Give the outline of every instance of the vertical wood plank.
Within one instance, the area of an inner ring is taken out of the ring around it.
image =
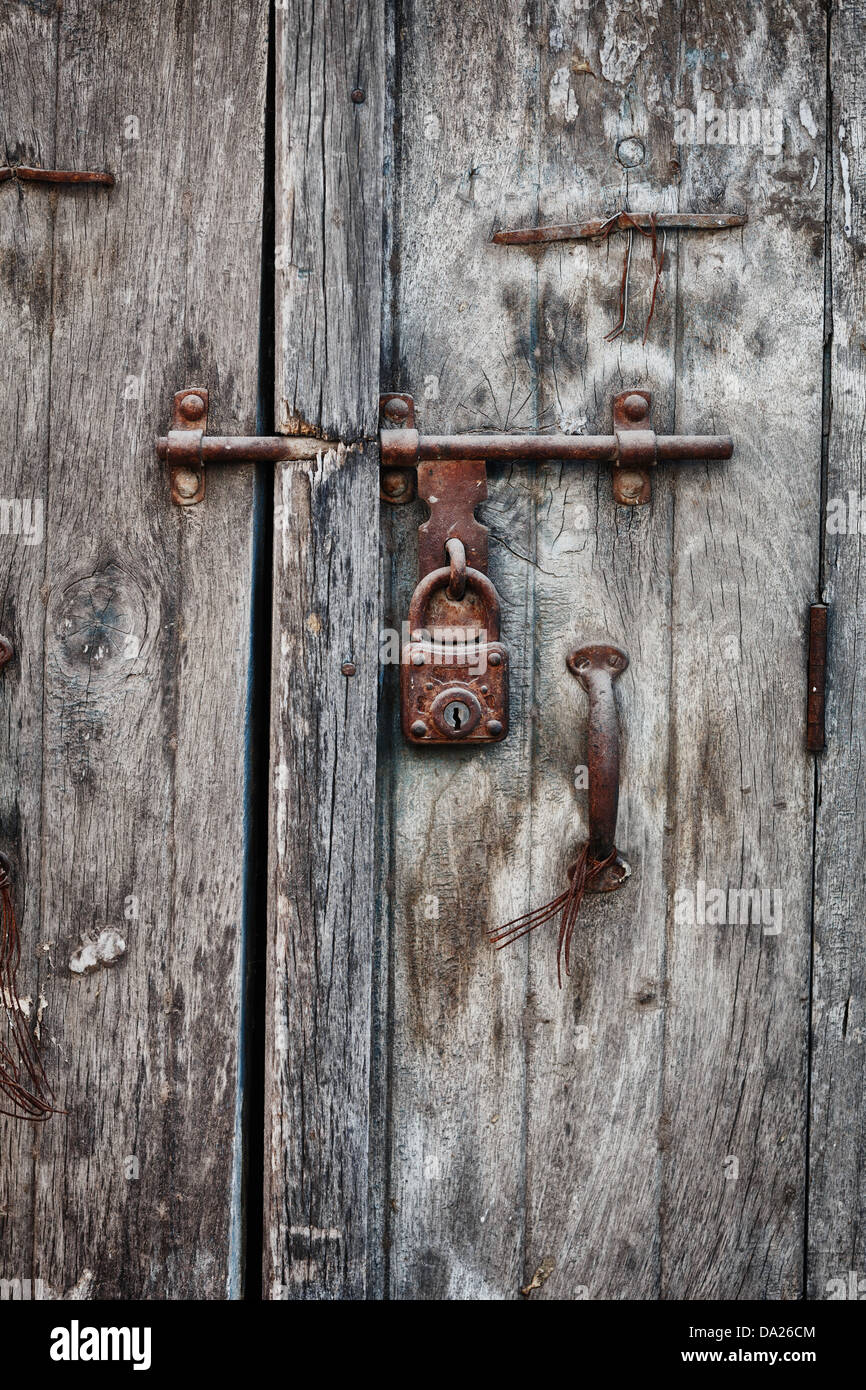
[[[381,295],[382,129],[384,102],[384,19],[381,6],[369,0],[288,0],[277,7],[276,267],[277,427],[282,433],[320,436],[343,441],[374,434],[377,430]]]
[[[23,945],[22,963],[18,978],[20,995],[39,1006],[47,961],[36,949],[41,940],[40,847],[42,744],[45,545],[34,530],[32,543],[13,527],[14,513],[5,509],[0,546],[0,630],[15,646],[15,659],[0,672],[0,848],[10,857],[15,872],[14,895]],[[41,517],[43,537],[48,476],[52,222],[49,200],[24,198],[13,185],[0,186],[0,317],[3,323],[4,372],[0,385],[0,498],[9,507],[29,503],[32,523]],[[26,6],[5,4],[0,12],[0,49],[5,87],[0,120],[0,162],[28,159],[45,166],[54,164],[54,23],[51,15]],[[0,1117],[0,1278],[13,1282],[33,1279],[35,1151],[33,1130]],[[54,1075],[57,1054],[44,1033],[42,1039],[48,1071]]]
[[[659,1289],[658,1206],[661,1057],[665,1012],[664,925],[667,902],[664,856],[670,679],[670,550],[676,479],[668,468],[653,470],[651,507],[625,508],[613,503],[611,468],[550,465],[539,477],[535,596],[536,742],[532,797],[532,901],[543,904],[563,889],[567,867],[588,835],[586,782],[575,787],[576,771],[586,765],[587,698],[565,666],[568,652],[588,641],[612,642],[628,651],[631,666],[615,686],[622,737],[618,845],[632,869],[632,878],[614,894],[586,895],[574,939],[572,976],[557,988],[555,929],[540,930],[530,943],[530,992],[527,1009],[527,1246],[523,1285],[538,1299],[657,1298]],[[667,56],[676,49],[677,14],[667,6],[648,19],[631,6],[611,3],[590,7],[542,6],[535,35],[540,65],[540,184],[536,221],[547,224],[602,217],[625,207],[636,211],[673,210],[678,203],[669,145],[673,76]],[[648,244],[634,238],[626,330],[610,344],[604,340],[618,320],[624,235],[603,244],[563,243],[540,255],[534,321],[538,367],[538,419],[545,427],[604,434],[612,428],[612,397],[633,385],[651,391],[653,427],[661,434],[673,430],[679,248],[669,243],[663,289],[645,338],[653,276]],[[522,221],[534,220],[528,204]]]
[[[668,1008],[665,1041],[664,1163],[661,1188],[662,1298],[792,1298],[801,1296],[804,1238],[806,1074],[813,772],[804,744],[805,618],[816,580],[821,429],[824,107],[824,15],[810,3],[788,7],[783,25],[772,5],[750,3],[728,13],[721,27],[717,11],[703,4],[683,11],[682,50],[704,56],[681,70],[680,102],[694,111],[710,89],[730,131],[728,112],[754,107],[764,113],[759,139],[738,123],[733,143],[680,146],[682,206],[747,210],[748,228],[707,241],[682,237],[676,429],[729,432],[737,444],[730,464],[684,470],[677,484],[673,556],[673,674],[669,814]],[[761,893],[744,919],[741,893]]]
[[[615,0],[602,6],[459,12],[450,5],[398,8],[396,134],[387,385],[415,393],[422,429],[606,429],[610,396],[632,382],[652,389],[656,429],[735,434],[735,465],[657,471],[651,511],[613,509],[606,470],[491,471],[491,572],[500,590],[514,668],[511,738],[497,750],[429,754],[402,747],[390,702],[390,829],[380,878],[390,902],[392,991],[387,1271],[392,1297],[514,1297],[521,1286],[539,1298],[795,1296],[802,1257],[811,791],[801,734],[802,618],[816,572],[817,464],[820,437],[822,165],[821,17],[801,6],[787,43],[770,7],[755,3],[728,21],[722,44],[706,6],[635,14]],[[602,636],[628,647],[633,667],[618,687],[625,736],[620,836],[636,877],[619,895],[585,904],[569,989],[560,996],[551,977],[551,942],[534,939],[509,958],[485,959],[484,928],[554,894],[583,826],[570,779],[581,754],[586,703],[563,668],[575,640]],[[644,349],[639,340],[652,280],[636,245],[630,332],[610,348],[602,339],[615,320],[623,242],[519,253],[487,245],[494,226],[575,220],[613,211],[627,201],[632,209],[748,210],[748,232],[670,242],[664,292]],[[782,936],[764,935],[760,926],[689,927],[674,919],[678,892],[699,885],[782,891]],[[420,508],[386,516],[389,622],[407,612]],[[737,124],[724,144],[674,145],[675,115],[710,92]],[[790,371],[801,381],[795,412],[783,404]]]
[[[495,957],[484,931],[529,907],[529,791],[532,738],[532,652],[533,482],[529,469],[489,470],[490,499],[478,512],[491,529],[490,574],[499,592],[510,663],[511,732],[504,743],[483,748],[410,748],[399,730],[395,668],[384,673],[392,695],[384,711],[392,795],[386,889],[390,912],[392,994],[387,1253],[388,1292],[399,1299],[497,1299],[516,1296],[523,1274],[525,948]],[[534,34],[515,7],[409,3],[397,8],[394,181],[391,215],[391,324],[386,343],[387,387],[412,392],[423,431],[533,427],[533,345],[526,326],[534,276],[527,259],[503,266],[488,241],[500,212],[536,183]],[[417,578],[418,528],[426,509],[422,504],[385,510],[387,624],[399,631]]]
[[[111,168],[119,180],[113,192],[25,190],[53,209],[53,297],[48,462],[44,594],[45,666],[41,840],[31,849],[42,888],[42,920],[30,947],[45,941],[43,1034],[68,1117],[56,1117],[39,1135],[32,1269],[57,1296],[221,1298],[239,1293],[241,1152],[239,1072],[245,822],[244,742],[249,654],[252,551],[252,480],[240,473],[212,477],[203,509],[185,513],[173,508],[153,450],[177,387],[199,380],[212,392],[211,428],[251,430],[255,420],[266,17],[205,3],[125,9],[71,3],[55,9],[49,39],[58,101],[55,158],[60,167]]]
[[[344,441],[312,463],[280,468],[275,487],[274,596],[265,1175],[265,1294],[271,1298],[364,1299],[368,1286],[370,1051],[371,1046],[378,622],[378,452],[373,440],[378,418],[382,219],[382,120],[384,101],[384,26],[381,8],[366,0],[318,5],[293,0],[276,13],[276,419],[285,433],[312,433]]]
[[[832,194],[829,219],[832,407],[829,420],[827,498],[822,579],[832,621],[829,646],[827,752],[818,761],[812,1034],[809,1226],[807,1260],[809,1298],[863,1298],[866,1261],[864,1230],[866,1153],[864,1015],[866,1011],[866,951],[863,937],[864,899],[863,730],[866,725],[859,629],[866,613],[866,588],[861,573],[866,362],[862,316],[866,286],[862,256],[866,207],[866,107],[863,64],[866,12],[862,4],[833,5],[830,20],[830,131]]]

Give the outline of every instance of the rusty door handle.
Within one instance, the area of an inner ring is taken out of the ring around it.
[[[588,738],[589,830],[589,853],[591,860],[600,863],[616,856],[607,867],[587,882],[587,888],[596,891],[609,891],[620,886],[630,874],[630,866],[616,853],[615,839],[619,794],[619,722],[612,684],[630,664],[627,653],[612,644],[591,644],[573,651],[567,659],[567,665],[589,696]]]

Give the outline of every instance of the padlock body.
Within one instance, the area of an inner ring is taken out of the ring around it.
[[[403,652],[401,672],[401,713],[403,733],[409,741],[420,745],[465,744],[500,742],[508,733],[508,659],[506,647],[500,642],[462,643],[450,644],[427,640],[409,642]]]

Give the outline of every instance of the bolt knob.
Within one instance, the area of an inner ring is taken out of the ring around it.
[[[624,401],[622,407],[623,411],[630,420],[635,421],[642,419],[647,413],[648,407],[645,398],[637,393],[634,393],[627,396]]]
[[[196,393],[191,393],[184,398],[180,403],[179,409],[181,414],[187,419],[191,421],[200,419],[204,413],[205,409],[205,403],[201,396]]]

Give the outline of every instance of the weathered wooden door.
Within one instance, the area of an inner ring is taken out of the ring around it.
[[[405,3],[214,5],[9,4],[2,7],[5,163],[114,171],[113,190],[2,183],[4,516],[45,514],[40,544],[10,523],[1,537],[0,626],[16,653],[0,675],[0,847],[11,857],[25,949],[18,990],[67,1113],[34,1132],[0,1118],[0,1274],[66,1297],[259,1297],[281,1299],[825,1299],[862,1275],[863,989],[858,649],[862,418],[863,18],[858,5],[770,4]],[[399,731],[398,667],[383,660],[409,612],[424,506],[379,504],[379,390],[412,393],[423,432],[610,433],[612,397],[631,387],[651,391],[657,433],[731,434],[731,461],[655,468],[650,506],[616,506],[604,464],[491,464],[484,520],[511,668],[511,732],[497,746],[414,748]],[[618,841],[633,874],[618,892],[585,898],[562,990],[552,926],[494,954],[487,931],[556,895],[586,831],[586,698],[564,663],[579,640],[617,643],[631,659],[617,687],[622,746]],[[307,461],[209,471],[205,502],[177,509],[153,450],[177,390],[198,383],[210,391],[209,433],[280,433],[320,441]],[[742,229],[667,235],[656,303],[649,240],[634,233],[524,247],[492,243],[496,229],[600,220],[620,211],[746,213]],[[819,597],[831,604],[827,753],[805,751],[806,614]],[[727,920],[731,895],[756,894],[747,920]],[[629,241],[628,316],[618,337],[623,260]]]
[[[0,1274],[12,1289],[46,1297],[216,1298],[239,1294],[242,1279],[243,1053],[247,904],[252,882],[250,759],[252,597],[263,500],[249,471],[210,477],[206,510],[173,508],[153,446],[168,424],[173,392],[195,382],[211,387],[211,429],[256,428],[268,14],[261,6],[238,7],[229,26],[221,3],[2,5],[2,164],[114,173],[115,187],[0,183],[0,262],[3,268],[2,492],[43,518],[41,535],[1,535],[0,627],[16,654],[0,675],[1,722],[0,847],[10,855],[25,954],[18,989],[39,1026],[46,1069],[67,1112],[37,1129],[2,1119]]]

